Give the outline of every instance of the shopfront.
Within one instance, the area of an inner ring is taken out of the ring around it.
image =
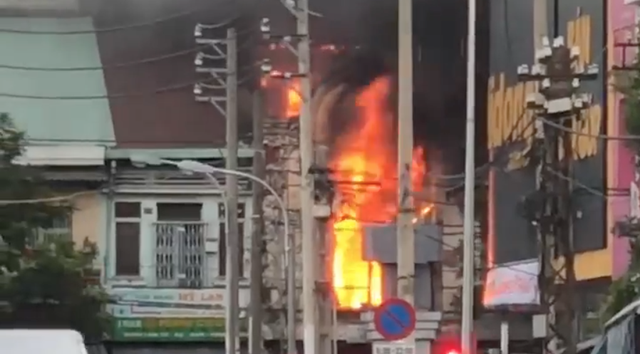
[[[111,354],[219,354],[224,353],[225,327],[225,298],[224,289],[160,289],[116,288],[110,290],[111,301],[108,308],[110,313],[114,316],[109,347]],[[247,319],[243,316],[240,320],[240,331],[242,342],[247,340]],[[245,308],[248,303],[248,292],[240,291],[240,306]]]

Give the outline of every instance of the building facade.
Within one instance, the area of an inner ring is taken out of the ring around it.
[[[576,301],[579,317],[576,324],[580,339],[586,339],[597,331],[597,314],[612,278],[621,273],[627,258],[622,255],[626,241],[618,238],[611,231],[616,221],[628,212],[629,200],[622,196],[607,197],[593,191],[629,190],[633,162],[623,143],[596,138],[599,134],[618,135],[624,134],[619,102],[621,98],[610,86],[610,70],[616,61],[614,39],[617,29],[628,25],[635,17],[622,1],[547,1],[549,36],[563,36],[567,45],[579,47],[581,56],[579,64],[594,63],[599,65],[601,74],[596,81],[582,83],[582,91],[592,95],[592,106],[583,112],[581,123],[573,125],[582,137],[575,139],[574,172],[572,178],[575,188],[573,197],[576,201],[573,240],[576,251],[575,266],[579,297]],[[524,159],[518,160],[513,157],[531,148],[533,129],[532,115],[525,108],[525,95],[537,90],[535,84],[518,83],[515,71],[519,65],[532,63],[534,56],[533,3],[491,3],[490,48],[487,119],[487,142],[490,158],[504,168],[491,169],[489,181],[489,201],[488,260],[491,266],[503,266],[507,269],[518,263],[535,262],[539,251],[536,228],[527,218],[522,199],[536,190],[536,170]]]
[[[70,238],[79,245],[86,239],[97,244],[100,253],[95,266],[100,269],[102,282],[111,298],[108,309],[115,317],[110,337],[114,353],[131,353],[155,348],[153,343],[162,342],[170,353],[172,343],[211,353],[223,350],[227,228],[223,194],[206,175],[185,175],[173,167],[132,165],[131,157],[141,154],[172,160],[190,159],[223,166],[226,155],[224,137],[225,119],[210,105],[195,102],[190,81],[195,83],[193,59],[197,52],[192,34],[196,20],[180,21],[119,31],[100,30],[126,23],[143,23],[146,15],[128,6],[102,6],[101,1],[59,1],[0,1],[0,44],[13,50],[0,60],[0,111],[8,113],[18,128],[26,133],[27,146],[19,163],[42,167],[45,177],[59,194],[68,196],[73,212],[63,220],[55,220],[40,233],[43,239]],[[248,304],[249,249],[253,218],[251,184],[240,179],[239,229],[242,256],[237,260],[241,268],[240,295],[242,335],[246,339],[246,308]],[[250,113],[246,99],[247,88],[242,86],[240,105],[240,139],[247,142]],[[189,34],[160,42],[155,46],[147,42],[151,31],[156,38],[163,31]],[[241,169],[248,170],[254,152],[242,145],[239,154]],[[148,10],[154,18],[173,14],[180,9]],[[163,55],[168,59],[141,61]],[[224,187],[223,175],[216,177]]]
[[[609,179],[611,188],[618,190],[630,190],[629,196],[622,196],[615,198],[610,198],[610,212],[609,217],[612,225],[629,217],[640,217],[640,195],[638,191],[638,185],[640,178],[638,171],[637,153],[622,141],[610,141],[611,149],[610,161],[612,174]],[[609,29],[610,33],[609,40],[611,50],[609,54],[611,68],[616,68],[628,66],[636,60],[637,47],[622,47],[629,43],[637,43],[639,19],[640,12],[638,7],[640,3],[626,0],[611,0],[609,4],[610,24]],[[612,277],[617,278],[626,272],[630,258],[628,250],[629,246],[626,239],[614,234],[612,238],[613,249],[612,266]],[[624,104],[624,95],[613,91],[609,103],[611,113],[616,118],[610,128],[613,136],[626,135]]]

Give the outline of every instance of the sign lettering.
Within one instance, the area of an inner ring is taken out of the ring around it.
[[[567,45],[569,48],[576,47],[580,49],[580,55],[574,66],[575,69],[580,70],[584,69],[591,61],[591,17],[587,15],[583,15],[574,20],[572,20],[567,23]]]
[[[598,138],[595,136],[600,134],[600,130],[602,122],[601,114],[602,110],[598,104],[583,111],[580,117],[574,117],[571,122],[572,130],[578,134],[571,134],[571,144],[573,152],[572,159],[577,160],[588,158],[594,156],[598,153]],[[562,142],[559,146],[559,154],[560,160],[564,158],[565,154]]]
[[[532,82],[520,83],[508,87],[505,83],[505,74],[500,74],[489,79],[488,86],[488,125],[487,129],[489,149],[501,147],[513,142],[524,141],[524,149],[510,153],[509,171],[527,166],[529,161],[526,156],[532,145],[535,126],[532,122],[533,114],[526,110],[526,97],[537,91],[537,84]],[[599,152],[598,138],[587,135],[596,135],[600,134],[602,123],[602,109],[600,105],[594,105],[572,118],[571,128],[580,134],[571,134],[571,141],[574,161],[595,156]],[[580,51],[580,56],[576,63],[574,69],[581,70],[591,62],[591,16],[583,15],[567,23],[567,46],[572,47],[578,47]],[[564,158],[563,143],[559,142],[560,149],[559,154],[560,158]]]
[[[180,292],[178,296],[180,302],[202,302],[211,303],[220,302],[224,301],[222,293],[206,293],[196,292],[190,291],[192,292]]]
[[[488,149],[500,147],[510,142],[525,140],[527,146],[531,146],[534,130],[534,126],[532,123],[532,112],[526,109],[526,99],[527,95],[537,92],[537,84],[533,82],[521,83],[511,87],[507,87],[505,83],[505,75],[501,74],[496,77],[489,78],[488,90],[489,94],[488,101]]]

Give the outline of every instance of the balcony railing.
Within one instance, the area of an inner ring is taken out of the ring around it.
[[[157,287],[198,288],[205,286],[205,279],[209,279],[206,259],[205,240],[207,233],[207,223],[203,222],[158,222],[154,224],[155,256],[155,278]]]
[[[72,229],[65,227],[60,228],[41,228],[36,230],[35,234],[36,238],[34,241],[35,244],[46,244],[63,241],[72,241]]]

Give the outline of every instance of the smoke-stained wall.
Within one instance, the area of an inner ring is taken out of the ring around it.
[[[536,83],[518,83],[516,75],[517,65],[532,64],[534,56],[533,39],[533,2],[491,1],[490,45],[489,64],[491,76],[488,83],[487,135],[488,145],[494,168],[490,171],[489,224],[489,244],[493,251],[490,260],[497,264],[533,258],[538,254],[536,230],[526,216],[530,212],[522,200],[536,190],[536,171],[528,154],[532,148],[533,120],[530,112],[525,109],[525,98],[527,93],[536,92]],[[574,244],[577,251],[583,253],[606,248],[605,213],[605,202],[603,198],[587,191],[583,186],[602,191],[606,180],[605,145],[601,140],[584,136],[574,135],[572,141],[574,148],[574,178],[576,187],[574,198],[576,205],[574,233]],[[549,0],[547,6],[549,13],[549,34],[562,35],[569,46],[578,46],[581,51],[581,66],[590,62],[598,63],[603,71],[606,66],[604,21],[606,10],[603,0],[569,0],[557,1]],[[583,82],[582,91],[593,95],[593,106],[582,112],[580,119],[573,122],[573,129],[585,134],[599,134],[604,132],[606,114],[605,83],[603,74],[595,82]]]

